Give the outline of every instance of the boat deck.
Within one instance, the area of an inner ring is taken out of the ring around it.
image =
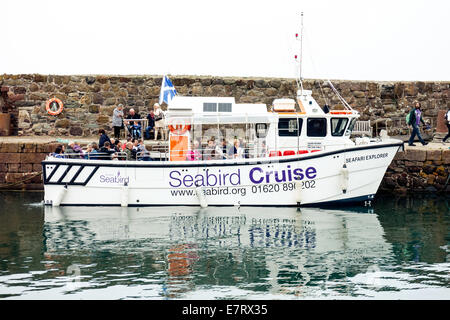
[[[99,138],[98,136],[86,137],[69,137],[63,136],[59,137],[39,136],[0,136],[0,143],[58,143],[58,142],[67,144],[70,141],[74,141],[84,146],[92,142],[98,142]],[[415,142],[416,146],[409,146],[406,141],[404,145],[406,150],[414,149],[417,150],[445,150],[450,149],[450,140],[445,144],[438,142],[429,142],[427,146],[422,146],[420,142],[417,141]],[[144,144],[152,150],[154,148],[156,149],[163,146],[168,146],[168,141],[156,140],[158,141],[152,139],[148,140],[144,140]],[[404,137],[390,137],[398,139],[405,141]],[[127,141],[122,139],[121,141]]]

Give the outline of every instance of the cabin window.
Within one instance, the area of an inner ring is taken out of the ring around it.
[[[203,103],[203,112],[217,112],[217,103]]]
[[[301,129],[302,125],[302,119],[292,118],[281,118],[279,119],[278,128],[279,135],[280,137],[293,136],[300,136]]]
[[[345,128],[346,128],[348,122],[348,118],[331,118],[331,132],[332,136],[343,136],[345,132]]]
[[[326,119],[324,118],[308,118],[307,121],[307,135],[310,137],[325,137],[326,135]]]
[[[345,133],[346,137],[347,136],[351,135],[352,132],[356,122],[357,121],[356,118],[353,118],[350,122],[350,123]]]
[[[265,138],[267,134],[268,129],[267,131],[268,125],[265,123],[258,123],[255,125],[256,137],[259,138]]]
[[[232,104],[230,103],[219,103],[218,106],[218,111],[221,112],[232,112]]]

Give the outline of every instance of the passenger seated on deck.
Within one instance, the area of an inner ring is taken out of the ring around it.
[[[142,139],[137,139],[139,140],[136,140],[134,145],[133,148],[135,151],[137,160],[146,161],[150,161],[150,155],[145,146]]]
[[[119,144],[121,144],[119,139],[112,139],[111,142],[111,149],[114,149],[116,153],[117,152],[120,152],[121,150],[119,146]]]
[[[98,159],[105,160],[112,160],[112,156],[115,152],[114,149],[111,149],[111,146],[109,142],[107,140],[102,147],[99,150],[99,152]]]
[[[221,144],[217,144],[215,148],[215,153],[216,159],[228,159],[228,153],[229,147],[227,146],[227,142],[225,138],[223,138]]]
[[[141,136],[141,125],[139,121],[129,121],[134,119],[136,120],[141,119],[140,114],[136,113],[134,109],[129,109],[129,114],[126,118],[125,122],[127,125],[128,131],[132,138],[140,138]]]
[[[126,143],[125,154],[126,152],[126,160],[136,160],[136,152],[133,151],[133,144],[131,141]]]
[[[127,147],[128,146],[126,146],[128,142],[132,142],[133,139],[130,137],[128,137],[127,140],[127,142],[123,143],[121,148],[123,149],[121,149],[124,153],[125,151]]]
[[[73,146],[73,149],[75,152],[80,154],[79,158],[84,158],[84,153],[81,147],[78,143],[75,142]]]
[[[267,149],[266,142],[264,141],[262,141],[261,146],[261,150],[260,148],[259,155],[257,156],[262,157],[266,157],[267,155]]]
[[[244,158],[244,149],[240,146],[240,142],[239,139],[235,139],[234,141],[233,152],[233,158],[240,159]]]
[[[210,138],[208,141],[208,144],[206,148],[205,149],[203,159],[206,160],[211,160],[216,159],[216,151],[214,138]]]
[[[195,141],[191,144],[191,148],[187,153],[187,160],[190,161],[194,161],[201,160],[202,158],[202,156],[199,150],[199,143],[197,140],[193,140]]]
[[[79,145],[72,141],[70,142],[69,143],[67,148],[65,151],[66,158],[76,159],[79,158],[84,158],[82,149],[81,148]]]
[[[148,115],[147,114],[148,125],[145,130],[145,134],[144,134],[146,139],[150,139],[151,138],[150,133],[150,131],[153,131],[155,126],[155,120],[154,111],[152,110],[151,109]]]
[[[89,144],[87,148],[87,152],[84,154],[84,158],[87,159],[94,160],[98,159],[98,156],[96,155],[98,152],[98,147],[97,143],[93,142],[94,143]]]
[[[58,158],[65,158],[64,153],[64,145],[58,145],[55,149],[55,150],[52,154],[53,157]]]

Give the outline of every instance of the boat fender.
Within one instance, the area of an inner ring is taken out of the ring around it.
[[[302,201],[303,195],[302,189],[302,185],[300,181],[296,181],[295,184],[295,191],[296,189],[295,195],[295,199],[297,203],[297,205],[300,205]]]
[[[126,183],[122,186],[121,191],[121,207],[127,207],[128,205],[129,191],[129,187],[127,183]]]
[[[348,169],[345,163],[342,168],[340,174],[341,172],[341,187],[344,194],[346,193],[348,189],[349,173]]]
[[[206,201],[205,194],[204,196],[203,190],[201,186],[197,186],[195,190],[198,198],[199,200],[200,205],[202,208],[206,208],[208,205]]]
[[[66,184],[64,187],[60,189],[54,201],[52,202],[52,206],[59,207],[68,189],[68,187]]]

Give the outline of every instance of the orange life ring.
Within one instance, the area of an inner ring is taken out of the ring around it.
[[[53,115],[57,115],[61,113],[63,109],[63,104],[61,100],[55,97],[56,98],[54,98],[47,100],[46,105],[46,110],[48,114]],[[58,108],[56,109],[55,107],[57,106]]]
[[[181,135],[185,133],[185,132],[190,130],[191,126],[188,124],[175,124],[173,125],[168,125],[169,130],[173,133],[179,135]]]

